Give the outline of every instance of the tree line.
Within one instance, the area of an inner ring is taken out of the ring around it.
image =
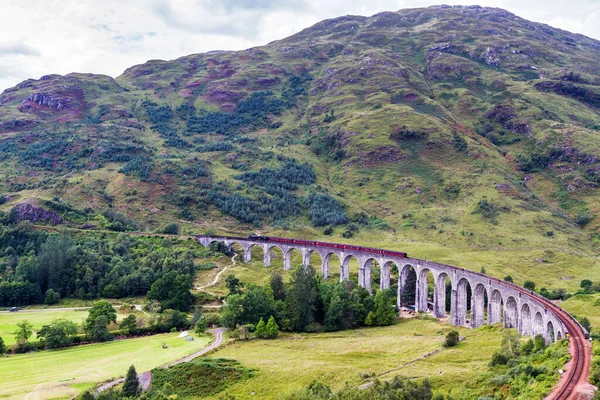
[[[161,302],[163,307],[187,311],[194,301],[190,291],[196,269],[193,259],[210,257],[215,253],[192,241],[172,240],[160,237],[134,237],[121,234],[113,237],[101,235],[90,235],[84,238],[74,238],[64,235],[49,234],[35,229],[28,221],[15,224],[0,224],[0,306],[20,306],[45,302],[51,304],[65,297],[84,299],[109,298],[119,298],[131,296],[147,296]]]
[[[219,319],[222,325],[231,329],[237,329],[238,334],[257,329],[261,321],[273,320],[281,330],[303,332],[336,331],[364,326],[375,326],[390,325],[396,322],[397,311],[394,290],[379,291],[373,296],[365,289],[350,281],[331,283],[320,279],[312,266],[299,266],[292,271],[290,283],[286,288],[279,273],[274,273],[267,286],[249,285],[244,290],[238,279],[230,275],[227,279],[229,293]]]

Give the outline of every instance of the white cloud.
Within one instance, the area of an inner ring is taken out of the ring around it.
[[[120,0],[29,0],[25,2],[14,0],[2,0],[0,4],[0,23],[3,33],[0,43],[0,91],[30,77],[36,78],[49,73],[91,72],[117,76],[130,66],[152,59],[171,59],[194,53],[216,50],[244,49],[286,37],[323,19],[351,14],[372,15],[381,11],[440,4],[474,4],[504,8],[524,18],[594,37],[600,39],[600,2],[596,0],[576,0],[576,8],[573,1],[561,0],[545,0],[542,7],[538,0],[418,0],[278,0],[129,0],[125,2]]]

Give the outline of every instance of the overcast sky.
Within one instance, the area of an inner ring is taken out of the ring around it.
[[[173,59],[185,55],[213,50],[245,49],[288,36],[321,20],[348,14],[369,16],[379,12],[440,4],[474,4],[504,8],[524,18],[600,39],[600,0],[369,0],[120,0],[0,0],[0,91],[12,86],[25,79],[52,73],[89,72],[118,76],[128,67],[152,59]]]

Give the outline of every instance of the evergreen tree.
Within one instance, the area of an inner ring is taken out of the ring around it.
[[[375,315],[372,311],[368,313],[364,323],[367,326],[375,326],[376,324],[376,319]]]
[[[286,300],[293,328],[298,331],[303,331],[307,326],[315,321],[315,316],[317,304],[317,295],[318,297],[316,274],[315,269],[311,266],[304,266],[300,265],[292,272],[291,285]]]
[[[0,355],[4,355],[2,354],[6,353],[6,346],[1,336],[0,339]]]
[[[378,291],[375,297],[374,302],[374,325],[380,326],[391,325],[396,322],[396,315],[395,308],[390,298],[385,291]]]
[[[279,327],[276,322],[274,317],[272,316],[271,316],[268,321],[265,328],[265,338],[270,339],[274,339],[278,336],[279,332]]]
[[[270,286],[273,292],[273,296],[275,300],[285,300],[286,295],[282,275],[277,271],[272,273],[270,280]]]
[[[256,326],[255,331],[255,333],[256,337],[261,338],[266,338],[266,325],[262,317]]]
[[[134,365],[131,365],[128,370],[123,386],[122,391],[122,395],[126,397],[135,397],[139,395],[140,389],[139,381],[137,375]]]
[[[344,303],[339,294],[334,292],[330,300],[325,313],[324,326],[325,331],[335,331],[343,329],[343,323],[342,319],[344,315]]]

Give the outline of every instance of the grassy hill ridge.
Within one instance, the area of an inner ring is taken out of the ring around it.
[[[503,9],[441,6],[380,13],[370,17],[349,16],[326,20],[282,40],[248,50],[189,55],[173,61],[154,60],[130,68],[117,78],[88,74],[51,75],[22,83],[0,94],[0,162],[4,179],[0,180],[0,210],[7,212],[25,199],[62,216],[70,226],[122,230],[157,230],[174,221],[182,225],[184,233],[216,232],[235,233],[257,231],[284,236],[321,237],[330,225],[334,241],[352,241],[407,250],[416,256],[486,270],[500,276],[510,273],[519,278],[536,278],[549,287],[576,287],[583,277],[596,278],[597,256],[600,166],[598,139],[600,95],[598,41],[519,18]]]

